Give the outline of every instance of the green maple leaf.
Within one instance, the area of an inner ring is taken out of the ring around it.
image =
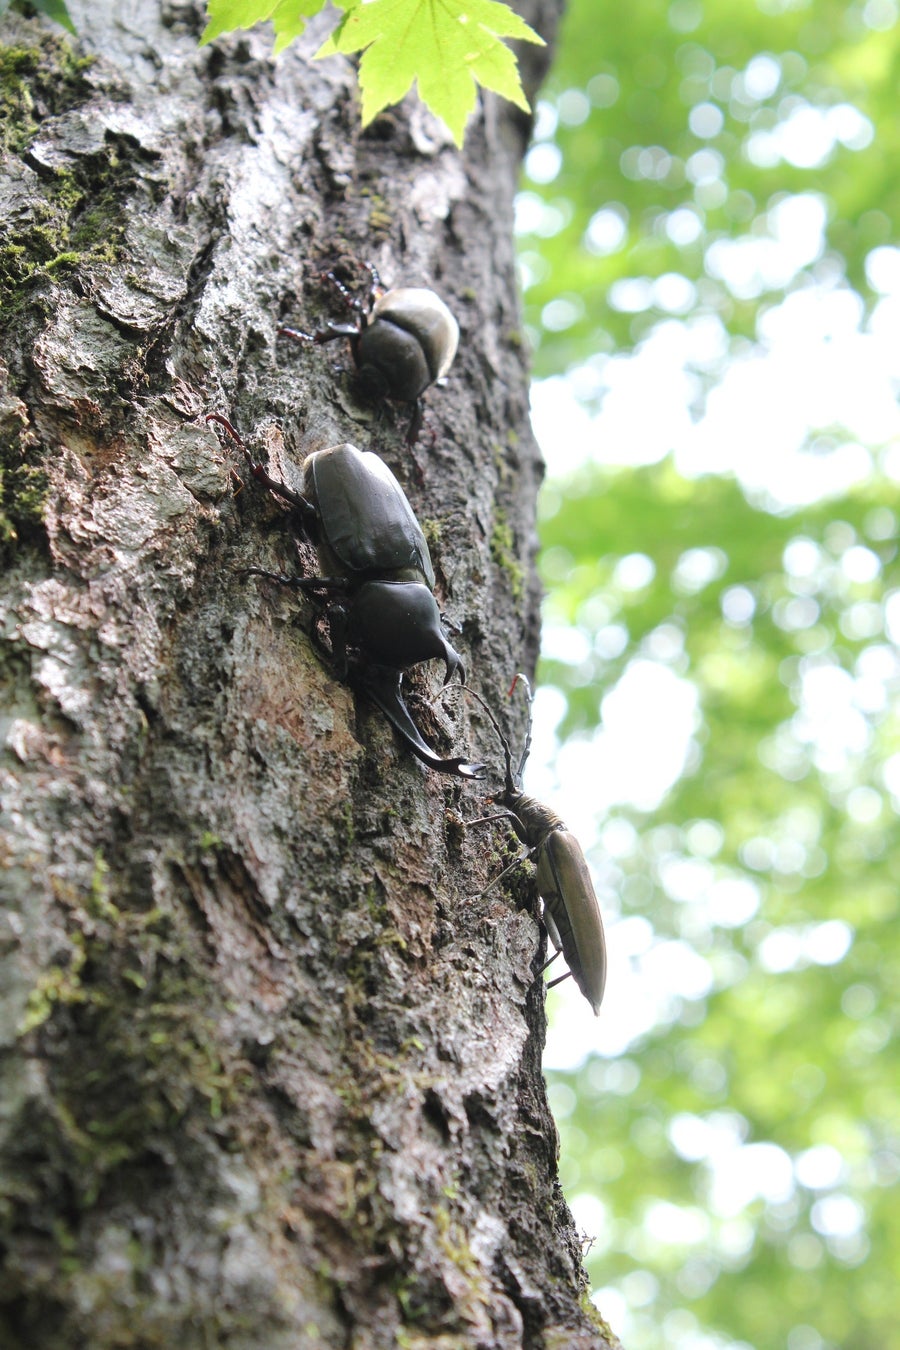
[[[64,27],[72,34],[76,36],[76,29],[67,8],[65,0],[30,0],[33,8]],[[10,8],[11,0],[0,0],[0,18]],[[14,8],[19,9],[21,5],[15,4]]]
[[[209,21],[200,39],[201,45],[206,44],[222,34],[240,28],[249,28],[260,22],[272,20],[276,35],[274,50],[276,55],[304,31],[307,20],[323,8],[325,0],[208,0]]]
[[[363,52],[359,70],[364,127],[384,108],[401,100],[415,81],[420,97],[447,125],[457,144],[462,143],[466,121],[476,105],[477,83],[494,91],[524,109],[528,109],[514,56],[501,39],[511,37],[544,45],[542,39],[517,15],[498,0],[369,0],[365,4],[350,0],[344,18],[316,54],[318,58],[336,53]]]

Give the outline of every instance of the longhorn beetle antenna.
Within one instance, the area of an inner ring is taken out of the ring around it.
[[[506,762],[506,792],[517,792],[521,786],[526,761],[532,748],[532,727],[529,720],[528,735],[525,739],[525,748],[519,761],[517,770],[513,768],[513,752],[510,747],[510,743],[493,709],[487,701],[468,684],[454,684],[453,691],[457,688],[470,696],[482,707],[503,748],[503,758]],[[507,698],[513,697],[513,690],[520,681],[528,691],[529,705],[532,700],[532,689],[527,676],[518,671],[510,685]],[[475,825],[481,821],[497,821],[511,815],[509,810],[501,815],[485,815],[477,821],[469,821],[470,825]],[[441,698],[448,690],[443,689],[434,701]]]
[[[462,691],[476,700],[485,712],[503,749],[505,761],[505,785],[502,800],[517,796],[520,790],[512,765],[512,754],[509,742],[501,727],[495,714],[484,698],[468,685],[444,686],[433,702],[437,702],[447,692]],[[515,870],[534,850],[521,838],[519,816],[507,807],[498,812],[464,822],[467,828],[478,824],[504,820],[511,821],[516,834],[526,846],[524,851],[489,883],[479,895],[485,894]],[[517,674],[509,691],[511,695],[517,680],[521,678],[530,692],[527,678],[522,674]],[[530,744],[530,734],[526,746],[526,754],[520,762],[519,775],[524,764]]]
[[[473,689],[467,690],[485,712],[499,740],[503,750],[505,763],[506,791],[515,790],[516,782],[512,766],[512,755],[509,742],[502,729],[496,716],[484,698]]]

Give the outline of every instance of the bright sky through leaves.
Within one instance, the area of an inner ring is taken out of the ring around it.
[[[515,57],[503,39],[513,39],[544,45],[538,34],[501,0],[363,0],[340,0],[334,6],[343,12],[336,26],[315,55],[320,58],[362,52],[357,72],[362,100],[362,126],[368,125],[379,112],[403,99],[414,85],[424,103],[446,124],[458,146],[462,144],[467,122],[475,108],[479,84],[528,111]],[[323,8],[324,0],[208,0],[209,22],[200,41],[208,42],[225,33],[270,20],[274,29],[276,54],[304,32],[307,20]]]
[[[598,1021],[566,984],[551,992],[550,1087],[561,1128],[563,1181],[578,1222],[595,1240],[587,1256],[598,1306],[631,1350],[898,1348],[894,1303],[900,1234],[892,1193],[900,1177],[900,1080],[890,1038],[898,1016],[900,839],[900,412],[900,134],[895,120],[900,40],[894,0],[781,6],[676,0],[661,12],[622,11],[608,0],[573,0],[556,75],[539,109],[517,217],[527,318],[542,376],[533,394],[535,424],[553,473],[544,495],[545,654],[529,787],[564,816],[587,847],[608,926],[611,977]]]

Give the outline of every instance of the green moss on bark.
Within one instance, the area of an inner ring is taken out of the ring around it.
[[[50,144],[61,131],[51,121],[87,104],[95,93],[88,75],[95,58],[81,57],[66,39],[22,25],[26,38],[17,45],[0,45],[0,143],[11,189],[11,206],[0,232],[0,344],[8,354],[10,391],[24,387],[29,377],[26,353],[74,280],[89,290],[91,273],[116,261],[126,224],[126,205],[142,173],[134,158],[143,153],[128,138],[107,136],[93,153],[62,155],[52,161],[34,145],[42,131]],[[47,491],[46,451],[29,425],[24,405],[15,397],[0,398],[0,562],[6,561],[21,543],[38,538]]]
[[[68,41],[48,33],[37,46],[0,44],[0,149],[19,154],[33,139],[42,121],[78,106],[89,97],[91,91],[84,76],[94,63],[93,56],[80,56]]]
[[[115,260],[125,225],[123,202],[134,172],[115,145],[107,145],[101,153],[80,157],[73,169],[61,169],[35,183],[25,218],[0,233],[0,306],[4,333],[19,322],[23,309],[34,299],[40,282],[46,283],[45,307],[51,302],[51,284],[62,275]]]
[[[524,596],[525,570],[515,553],[515,540],[512,527],[504,512],[498,508],[495,517],[490,542],[491,557],[495,564],[508,574],[512,596],[520,603]]]
[[[9,556],[20,541],[28,537],[40,528],[48,484],[47,476],[41,466],[36,439],[28,432],[26,411],[23,404],[13,400],[6,403],[0,402],[0,562]]]
[[[230,1148],[252,1069],[222,1042],[216,1000],[197,954],[195,935],[178,931],[172,917],[157,909],[131,910],[118,906],[104,860],[98,855],[89,889],[78,893],[58,886],[58,901],[69,914],[69,948],[35,986],[19,1031],[23,1048],[31,1047],[47,1067],[52,1113],[43,1097],[26,1098],[10,1133],[9,1158],[14,1164],[0,1178],[0,1248],[9,1255],[0,1284],[0,1341],[3,1345],[75,1343],[71,1324],[60,1342],[54,1340],[55,1319],[79,1302],[74,1292],[94,1268],[96,1254],[90,1250],[94,1214],[114,1212],[117,1201],[142,1196],[142,1207],[151,1210],[177,1204],[178,1176],[169,1141],[202,1136],[211,1117],[224,1149]],[[113,1304],[122,1294],[122,1279],[107,1295]],[[134,1248],[136,1269],[147,1255]],[[97,1344],[121,1344],[98,1337]],[[199,1156],[188,1165],[203,1167]],[[62,1057],[54,1047],[68,1046]]]
[[[109,138],[95,153],[73,155],[65,165],[52,167],[29,151],[45,122],[88,103],[94,92],[86,76],[95,58],[79,56],[67,41],[46,33],[36,45],[0,46],[0,149],[22,160],[18,178],[19,198],[8,224],[0,232],[0,333],[20,325],[23,309],[33,300],[43,280],[45,303],[52,303],[53,281],[78,269],[114,261],[124,228],[123,200],[135,176],[132,146],[125,137]]]

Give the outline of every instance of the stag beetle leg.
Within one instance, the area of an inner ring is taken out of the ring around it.
[[[406,445],[411,448],[415,444],[422,429],[424,418],[424,410],[420,399],[411,400],[412,416],[406,435]]]
[[[315,507],[305,498],[268,474],[264,467],[259,463],[251,460],[250,471],[255,480],[272,492],[300,510],[305,519],[314,519],[317,514]]]
[[[368,295],[362,300],[351,292],[337,276],[333,271],[328,271],[322,274],[322,278],[335,288],[346,305],[351,309],[361,314],[367,309],[370,309],[373,302],[369,300]],[[368,263],[364,265],[370,270],[370,277],[378,276]],[[370,283],[370,287],[374,287],[374,281]]]
[[[331,591],[346,591],[348,585],[344,579],[337,578],[302,577],[294,575],[278,574],[256,566],[239,569],[242,575],[255,575],[284,586],[307,591],[322,590],[326,592]]]
[[[379,294],[383,293],[385,289],[378,271],[375,266],[371,261],[365,261],[363,265],[369,274],[370,282],[367,298],[368,308],[371,309],[375,302]]]
[[[281,337],[282,336],[290,338],[295,341],[305,344],[313,343],[317,341],[317,337],[315,333],[310,333],[287,326],[282,326],[277,329],[276,336]]]
[[[317,329],[312,334],[286,326],[278,327],[277,336],[285,336],[302,343],[322,344],[343,337],[353,339],[358,336],[358,328],[352,324],[341,324],[327,321],[324,329]]]
[[[348,624],[347,610],[342,604],[329,605],[326,612],[331,643],[331,657],[337,677],[343,682],[347,680],[350,664],[347,652],[348,646],[347,636]]]
[[[317,515],[315,507],[304,497],[269,475],[262,463],[254,459],[247,445],[228,419],[217,413],[210,413],[206,415],[206,422],[214,422],[222,426],[240,448],[247,459],[250,473],[254,480],[301,511],[306,519]]]

